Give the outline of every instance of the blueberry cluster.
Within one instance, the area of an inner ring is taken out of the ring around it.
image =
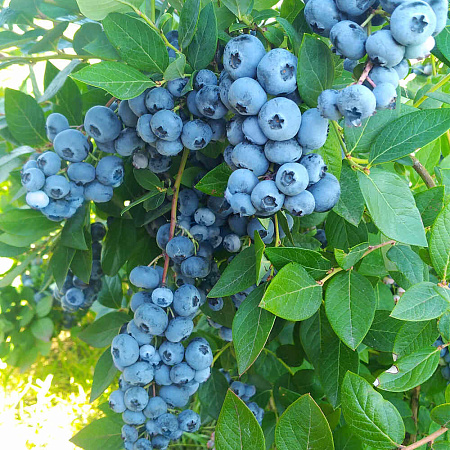
[[[113,187],[119,186],[123,180],[124,171],[121,158],[114,156],[107,156],[100,159],[95,167],[91,163],[85,162],[93,148],[91,141],[79,130],[70,128],[66,117],[58,113],[52,113],[47,118],[46,125],[47,137],[53,144],[54,151],[47,151],[28,161],[23,167],[21,177],[22,185],[27,189],[26,202],[31,208],[40,210],[45,216],[54,221],[59,221],[72,217],[85,200],[97,202],[106,202],[112,199],[113,193]],[[89,110],[86,117],[93,115],[102,119],[105,114],[116,119],[120,128],[123,126],[112,110],[101,106],[97,106]],[[62,169],[62,160],[71,163]],[[103,128],[109,128],[110,123],[103,123]]]
[[[448,0],[308,0],[304,10],[307,23],[315,33],[329,38],[334,48],[335,53],[346,59],[344,67],[351,72],[367,54],[367,61],[372,64],[364,85],[358,84],[349,86],[340,91],[326,90],[319,97],[318,108],[322,117],[332,120],[338,120],[343,117],[348,126],[359,126],[365,118],[370,117],[376,110],[395,109],[399,81],[409,74],[409,60],[422,60],[428,57],[435,45],[435,37],[445,28],[448,12]],[[390,16],[388,25],[381,28],[369,35],[366,27],[370,22],[376,26],[382,26],[386,16]]]
[[[100,222],[91,223],[92,251],[92,265],[89,283],[86,283],[69,270],[61,290],[55,289],[53,294],[55,298],[61,302],[61,306],[65,314],[68,323],[71,317],[81,310],[85,312],[91,307],[102,287],[102,278],[103,274],[100,261],[102,248],[101,240],[106,236],[106,227]]]
[[[132,296],[130,305],[134,313],[134,317],[112,341],[111,352],[115,366],[122,372],[119,381],[119,389],[110,394],[109,403],[112,410],[121,414],[126,425],[122,428],[125,449],[166,449],[170,442],[181,438],[184,432],[194,432],[199,429],[201,421],[199,415],[190,409],[185,409],[176,416],[175,409],[186,407],[199,386],[209,378],[213,355],[208,342],[202,338],[192,338],[186,346],[182,342],[188,340],[194,328],[193,318],[198,312],[201,302],[201,294],[194,285],[185,284],[174,291],[161,285],[161,271],[155,267],[137,266],[130,272],[130,282],[135,286],[143,289]]]

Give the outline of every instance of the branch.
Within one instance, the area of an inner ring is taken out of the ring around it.
[[[169,241],[174,237],[176,221],[178,199],[182,176],[184,171],[189,154],[189,149],[185,148],[183,152],[177,176],[174,186],[174,192],[172,200],[171,215],[170,227],[169,234]],[[165,260],[163,273],[162,280],[162,285],[165,285],[170,260],[169,256],[165,253]]]
[[[448,428],[441,428],[435,432],[412,444],[407,446],[400,446],[399,449],[406,450],[411,450],[416,449],[427,443],[432,442],[438,437],[448,431]]]
[[[417,430],[418,418],[419,400],[421,387],[420,385],[413,389],[411,398],[411,402],[412,418],[414,422],[416,428]],[[417,433],[415,433],[410,435],[410,443],[415,443],[417,440]]]
[[[426,169],[415,156],[411,155],[410,156],[413,162],[413,169],[415,170],[425,183],[428,188],[432,188],[436,186],[436,185],[434,181],[429,173]]]
[[[385,246],[390,245],[395,245],[396,243],[396,241],[392,240],[390,240],[377,245],[371,246],[368,247],[368,249],[363,255],[361,259],[365,257],[372,252]]]

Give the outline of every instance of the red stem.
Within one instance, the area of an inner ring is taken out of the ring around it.
[[[363,83],[367,78],[370,71],[373,67],[373,65],[371,62],[367,62],[367,63],[359,79],[356,84],[363,84]]]

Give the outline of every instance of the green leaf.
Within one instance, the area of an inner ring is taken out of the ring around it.
[[[15,278],[23,273],[31,262],[32,262],[37,255],[38,251],[36,250],[27,256],[21,263],[22,264],[17,265],[5,274],[4,274],[0,280],[0,288],[3,288],[7,286],[11,285]]]
[[[199,70],[207,67],[213,59],[216,51],[218,37],[217,22],[213,3],[208,3],[200,13],[197,28],[191,42],[187,48],[186,55],[189,62],[193,70]]]
[[[325,416],[317,404],[309,394],[305,394],[288,407],[280,418],[276,428],[276,445],[279,450],[290,450],[294,449],[303,450],[334,450],[334,445],[330,427]]]
[[[40,146],[47,141],[45,130],[45,124],[44,113],[34,98],[22,92],[6,88],[5,93],[5,105],[6,121],[8,129],[16,141],[22,144],[26,144],[32,146]]]
[[[418,209],[421,215],[424,227],[428,227],[432,225],[438,215],[441,211],[444,203],[444,186],[437,186],[435,187],[421,192],[415,195],[414,198]]]
[[[361,377],[351,372],[347,372],[342,387],[342,408],[345,419],[351,430],[366,444],[378,449],[391,449],[395,447],[399,447],[403,441],[405,434],[405,428],[399,412],[389,401],[383,399],[381,395],[373,389],[371,385]]]
[[[302,266],[296,263],[290,263],[282,268],[273,279],[268,287],[260,304],[261,307],[284,319],[295,321],[304,320],[310,317],[319,309],[322,299],[322,288],[305,270]]]
[[[86,84],[98,87],[107,91],[113,96],[123,100],[133,98],[139,95],[147,89],[156,85],[152,80],[134,68],[118,62],[105,61],[92,65],[90,65],[71,75],[71,77]]]
[[[446,109],[427,109],[407,114],[389,123],[375,139],[371,146],[369,160],[371,165],[383,163],[399,159],[426,145],[436,139],[444,133],[450,128],[450,110]]]
[[[231,298],[226,296],[223,300],[224,304],[222,309],[218,311],[214,311],[209,307],[208,302],[205,302],[200,308],[203,313],[208,317],[209,317],[215,322],[227,328],[232,328],[232,324],[236,313],[236,308]]]
[[[74,249],[58,244],[54,250],[49,265],[49,269],[52,273],[56,283],[59,289],[61,289],[63,285],[69,269],[71,263],[74,257],[75,253],[75,249]]]
[[[431,417],[432,420],[437,423],[443,427],[448,427],[448,426],[450,422],[450,403],[446,403],[439,405],[432,409],[430,413]]]
[[[119,59],[119,55],[115,48],[112,45],[103,31],[91,41],[86,44],[83,48],[83,54],[89,53],[102,59],[110,59],[115,60]]]
[[[67,247],[68,247],[80,250],[88,250],[84,233],[84,227],[86,223],[87,211],[87,203],[84,203],[76,212],[71,218],[67,220],[62,231],[61,235],[60,242]]]
[[[84,16],[92,20],[103,20],[109,13],[116,12],[130,12],[132,11],[131,7],[126,5],[122,3],[118,0],[100,0],[94,3],[90,0],[77,0],[78,5],[81,12]],[[127,2],[137,7],[141,4],[141,0],[130,0]]]
[[[101,418],[92,422],[72,437],[69,441],[77,446],[89,450],[119,450],[123,448],[123,442],[121,436],[121,428],[123,424],[121,416],[117,414]]]
[[[328,168],[328,172],[334,175],[339,179],[340,177],[343,162],[342,159],[342,150],[339,138],[338,133],[334,127],[330,127],[326,142],[320,149],[314,150],[314,153],[321,155]]]
[[[282,17],[283,17],[290,23],[292,23],[299,13],[303,10],[304,6],[301,2],[297,2],[296,0],[285,0],[281,5],[280,9],[280,13]]]
[[[200,0],[186,0],[181,11],[180,15],[180,19],[178,29],[178,41],[181,49],[186,48],[191,42],[197,28],[201,3]]]
[[[185,71],[186,62],[186,58],[184,54],[179,54],[177,58],[168,65],[163,75],[164,79],[168,81],[175,79],[184,77]]]
[[[436,46],[433,52],[436,52],[439,59],[441,59],[448,67],[450,63],[450,28],[448,25],[436,38]],[[438,52],[435,51],[438,50]]]
[[[264,255],[265,245],[261,237],[257,231],[255,231],[253,236],[255,248],[255,257],[256,281],[256,285],[259,285],[262,279],[270,268],[270,262],[266,259]]]
[[[251,9],[253,6],[253,1],[251,0],[223,0],[222,2],[235,16],[241,20],[243,16],[244,16],[249,13]]]
[[[119,330],[122,325],[130,320],[129,316],[122,312],[110,312],[91,323],[78,334],[78,337],[85,342],[93,347],[102,348],[109,346],[111,343],[113,338],[117,335]]]
[[[102,267],[105,274],[111,276],[116,275],[120,269],[135,249],[136,237],[136,229],[132,221],[125,219],[116,218],[108,229],[108,231],[104,242],[102,254]]]
[[[326,220],[325,229],[328,242],[332,247],[343,250],[344,252],[348,252],[352,248],[362,243],[368,242],[368,233],[366,224],[363,221],[356,227],[346,220],[332,211],[328,215]]]
[[[144,169],[134,169],[133,172],[135,178],[139,185],[145,189],[150,191],[163,188],[163,184],[156,174],[148,170]]]
[[[376,305],[375,295],[371,283],[363,276],[352,270],[349,271],[337,273],[329,282],[326,288],[325,295],[325,305],[327,317],[332,327],[341,340],[353,350],[361,343],[370,328],[374,317]]]
[[[250,293],[238,310],[233,321],[233,343],[236,354],[239,374],[242,375],[255,361],[264,347],[266,343],[275,321],[275,316],[258,306],[264,293],[264,286],[261,285]]]
[[[431,282],[422,282],[413,286],[406,291],[400,299],[391,314],[392,317],[407,321],[424,321],[433,319],[441,316],[450,306],[450,299],[446,289],[442,288]]]
[[[254,247],[250,246],[237,254],[226,268],[218,281],[208,295],[208,297],[223,297],[235,294],[246,289],[256,282],[255,270],[256,263]]]
[[[448,203],[444,210],[438,216],[431,230],[430,249],[430,254],[433,266],[441,280],[444,281],[450,277],[450,203]]]
[[[404,322],[390,317],[390,311],[382,310],[375,311],[376,312],[370,329],[366,335],[363,341],[364,344],[373,349],[383,352],[393,352],[396,337]]]
[[[398,332],[394,344],[393,351],[399,358],[416,351],[432,345],[439,335],[435,320],[419,322],[408,322],[404,323]]]
[[[333,211],[340,216],[353,225],[357,227],[360,222],[364,211],[365,202],[359,186],[357,175],[355,171],[351,169],[349,162],[343,162],[340,179],[341,187],[341,195],[339,200]]]
[[[330,261],[323,257],[321,253],[307,249],[295,247],[270,247],[265,250],[266,255],[277,270],[279,270],[286,265],[292,262],[298,263],[316,280],[323,278],[332,267]]]
[[[228,389],[216,427],[215,434],[215,444],[218,448],[226,450],[265,450],[265,442],[262,430],[253,414],[239,397]]]
[[[99,303],[109,308],[117,309],[121,308],[123,295],[122,290],[121,280],[119,275],[112,277],[104,276],[102,279],[102,288],[98,295],[97,299]]]
[[[55,51],[57,47],[58,42],[67,28],[69,23],[65,21],[54,25],[54,27],[45,32],[41,39],[35,43],[28,49],[28,53],[32,54],[35,53],[40,53],[48,51]]]
[[[202,407],[202,412],[204,412],[215,419],[218,419],[224,401],[226,396],[229,385],[224,375],[217,369],[213,367],[211,371],[211,376],[206,382],[200,385],[198,397]]]
[[[423,383],[430,378],[437,368],[439,361],[439,350],[433,347],[416,350],[414,353],[404,356],[395,362],[395,364],[389,370],[382,373],[377,379],[377,387],[391,392],[401,392],[409,390]]]
[[[405,180],[395,173],[389,172],[380,168],[372,168],[369,175],[358,172],[359,181],[361,189],[371,216],[376,226],[388,237],[407,244],[427,247],[427,242],[420,215],[411,192]]]
[[[301,44],[301,38],[295,29],[289,21],[282,17],[277,17],[276,20],[281,26],[284,30],[289,39],[290,42],[294,53],[297,54],[300,48]]]
[[[73,273],[79,278],[86,283],[89,283],[90,278],[92,270],[92,252],[91,247],[88,251],[76,250],[75,254],[72,260],[70,267]]]
[[[169,61],[168,53],[163,40],[159,34],[148,25],[139,19],[135,19],[125,14],[111,13],[102,22],[108,39],[117,50],[123,61],[140,70],[154,73],[164,73]]]
[[[334,65],[329,47],[321,40],[309,34],[304,34],[300,49],[298,53],[297,78],[298,89],[301,97],[309,107],[317,107],[317,99],[321,92],[332,87],[334,79]]]
[[[91,403],[99,397],[110,385],[114,381],[115,376],[118,371],[114,365],[111,353],[112,352],[109,346],[103,353],[98,360],[95,367],[94,372],[89,402]]]
[[[45,297],[38,302],[35,307],[36,313],[38,317],[42,318],[46,316],[51,312],[53,304],[53,298],[50,294],[49,296]]]
[[[369,247],[369,243],[363,243],[350,248],[348,253],[346,253],[340,249],[334,249],[335,258],[340,267],[341,267],[345,270],[348,270],[353,267],[356,263],[362,259]]]
[[[404,276],[404,280],[407,281],[407,286],[402,283],[402,289],[407,289],[413,285],[424,281],[424,264],[421,259],[409,246],[401,245],[396,245],[389,249],[386,255],[391,261],[395,263],[398,269]]]
[[[226,163],[222,163],[210,171],[196,184],[195,188],[209,195],[220,197],[222,197],[224,193],[227,186],[228,179],[232,172],[232,171]]]
[[[438,322],[438,328],[441,335],[446,342],[450,342],[450,311],[445,312],[440,318]]]
[[[0,216],[0,230],[13,235],[25,237],[26,236],[31,236],[36,240],[41,237],[48,234],[52,231],[59,227],[58,223],[53,222],[48,219],[39,211],[28,209],[11,209],[2,213]]]
[[[51,319],[47,317],[43,317],[32,323],[30,328],[31,332],[35,338],[47,342],[49,342],[52,336],[54,328],[54,325]]]

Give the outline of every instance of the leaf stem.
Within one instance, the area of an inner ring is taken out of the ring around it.
[[[367,62],[365,67],[359,79],[356,84],[362,85],[363,83],[367,78],[371,69],[373,68],[373,64],[371,62]]]
[[[232,342],[228,342],[222,349],[217,352],[213,359],[213,361],[211,365],[211,367],[213,367],[215,363],[222,354],[231,346]]]
[[[151,20],[154,22],[156,22],[156,2],[155,0],[151,0]]]
[[[171,212],[171,216],[169,236],[169,241],[174,237],[177,209],[178,199],[181,182],[182,177],[186,164],[189,154],[189,149],[184,148],[178,172],[173,188],[174,192],[172,201]],[[164,285],[166,281],[167,274],[169,266],[169,257],[166,253],[165,258],[164,269],[162,279],[162,284]]]
[[[425,184],[428,188],[432,188],[436,186],[436,185],[433,179],[427,170],[415,156],[411,154],[410,156],[413,162],[413,169],[415,170],[425,183]]]
[[[275,214],[274,218],[275,232],[275,247],[279,247],[281,243],[280,239],[280,235],[279,226],[278,216]]]
[[[371,246],[369,246],[367,251],[363,254],[362,258],[366,257],[368,255],[372,252],[385,246],[390,245],[395,245],[396,243],[396,241],[394,240],[390,240],[377,245]]]
[[[436,91],[441,87],[445,85],[449,80],[450,82],[450,74],[447,74],[444,78],[431,88],[416,102],[412,105],[416,108],[420,106],[428,97],[427,93],[432,93]]]
[[[406,450],[411,450],[416,449],[427,443],[432,442],[438,437],[448,431],[448,428],[443,427],[428,436],[427,436],[420,440],[410,445],[406,446],[400,446],[399,449]]]
[[[317,281],[317,284],[321,286],[323,286],[326,281],[332,277],[337,273],[343,270],[341,267],[336,267],[338,268],[332,268],[329,270],[327,275],[322,279]]]

